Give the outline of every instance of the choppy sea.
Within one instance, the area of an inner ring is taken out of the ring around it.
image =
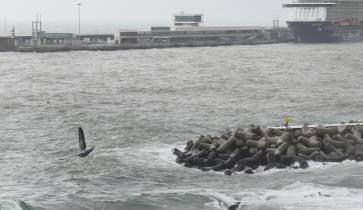
[[[253,123],[267,126],[280,125],[284,116],[290,116],[292,124],[313,123],[335,123],[352,120],[363,120],[363,43],[325,44],[288,44],[164,49],[103,52],[21,53],[0,53],[0,209],[43,209],[76,210],[80,209],[171,210],[219,210],[240,200],[242,209],[363,209],[363,164],[349,161],[334,164],[310,163],[310,168],[264,171],[260,170],[254,175],[239,174],[226,176],[218,172],[205,172],[186,168],[176,163],[171,151],[173,147],[183,147],[185,142],[196,139],[200,134],[217,134],[226,128]],[[87,158],[81,159],[73,156],[78,154],[78,126],[83,126],[88,146],[96,148]]]

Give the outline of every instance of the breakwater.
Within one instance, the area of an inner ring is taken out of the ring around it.
[[[157,44],[143,44],[139,45],[129,44],[120,45],[116,44],[105,44],[83,45],[77,46],[55,45],[51,46],[29,47],[23,47],[15,48],[14,51],[19,52],[51,52],[74,51],[107,51],[124,50],[147,49],[167,48],[190,47],[212,47],[221,46],[244,45],[252,45],[267,44],[282,43],[282,41],[258,39],[253,40],[248,40],[241,42],[219,42],[191,43],[179,43]]]
[[[347,159],[359,161],[363,161],[363,127],[361,123],[353,124],[355,123],[330,127],[321,125],[311,127],[306,124],[300,128],[264,128],[250,124],[247,128],[239,127],[234,130],[227,128],[221,136],[202,135],[195,141],[188,141],[183,152],[176,148],[172,150],[173,154],[177,156],[176,162],[185,166],[201,169],[203,171],[224,171],[227,176],[237,172],[243,171],[248,174],[253,174],[255,169],[263,165],[265,171],[274,168],[285,168],[289,167],[306,169],[309,166],[307,161],[328,162],[340,162]]]

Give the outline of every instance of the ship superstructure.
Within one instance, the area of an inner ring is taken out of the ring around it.
[[[297,41],[304,42],[326,42],[349,41],[363,41],[363,0],[300,0],[282,5],[289,9],[289,17],[287,24],[292,31]]]

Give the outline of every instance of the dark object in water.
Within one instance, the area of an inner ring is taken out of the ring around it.
[[[299,162],[299,166],[301,169],[305,169],[309,167],[308,162],[305,160],[300,160]]]
[[[92,146],[92,148],[88,150],[86,148],[86,144],[83,130],[80,126],[78,130],[79,132],[79,145],[80,151],[81,153],[77,155],[80,156],[82,158],[87,156],[92,152],[94,148]]]
[[[240,202],[236,202],[236,203],[228,207],[228,210],[237,210],[239,208],[240,204]]]
[[[254,174],[254,171],[251,169],[247,169],[247,171],[246,169],[244,173],[249,174]]]
[[[228,176],[231,176],[232,174],[232,170],[228,169],[224,171],[224,174]]]

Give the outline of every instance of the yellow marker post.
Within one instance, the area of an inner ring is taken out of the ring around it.
[[[289,117],[285,117],[284,120],[286,128],[287,130],[289,123],[290,120]]]

